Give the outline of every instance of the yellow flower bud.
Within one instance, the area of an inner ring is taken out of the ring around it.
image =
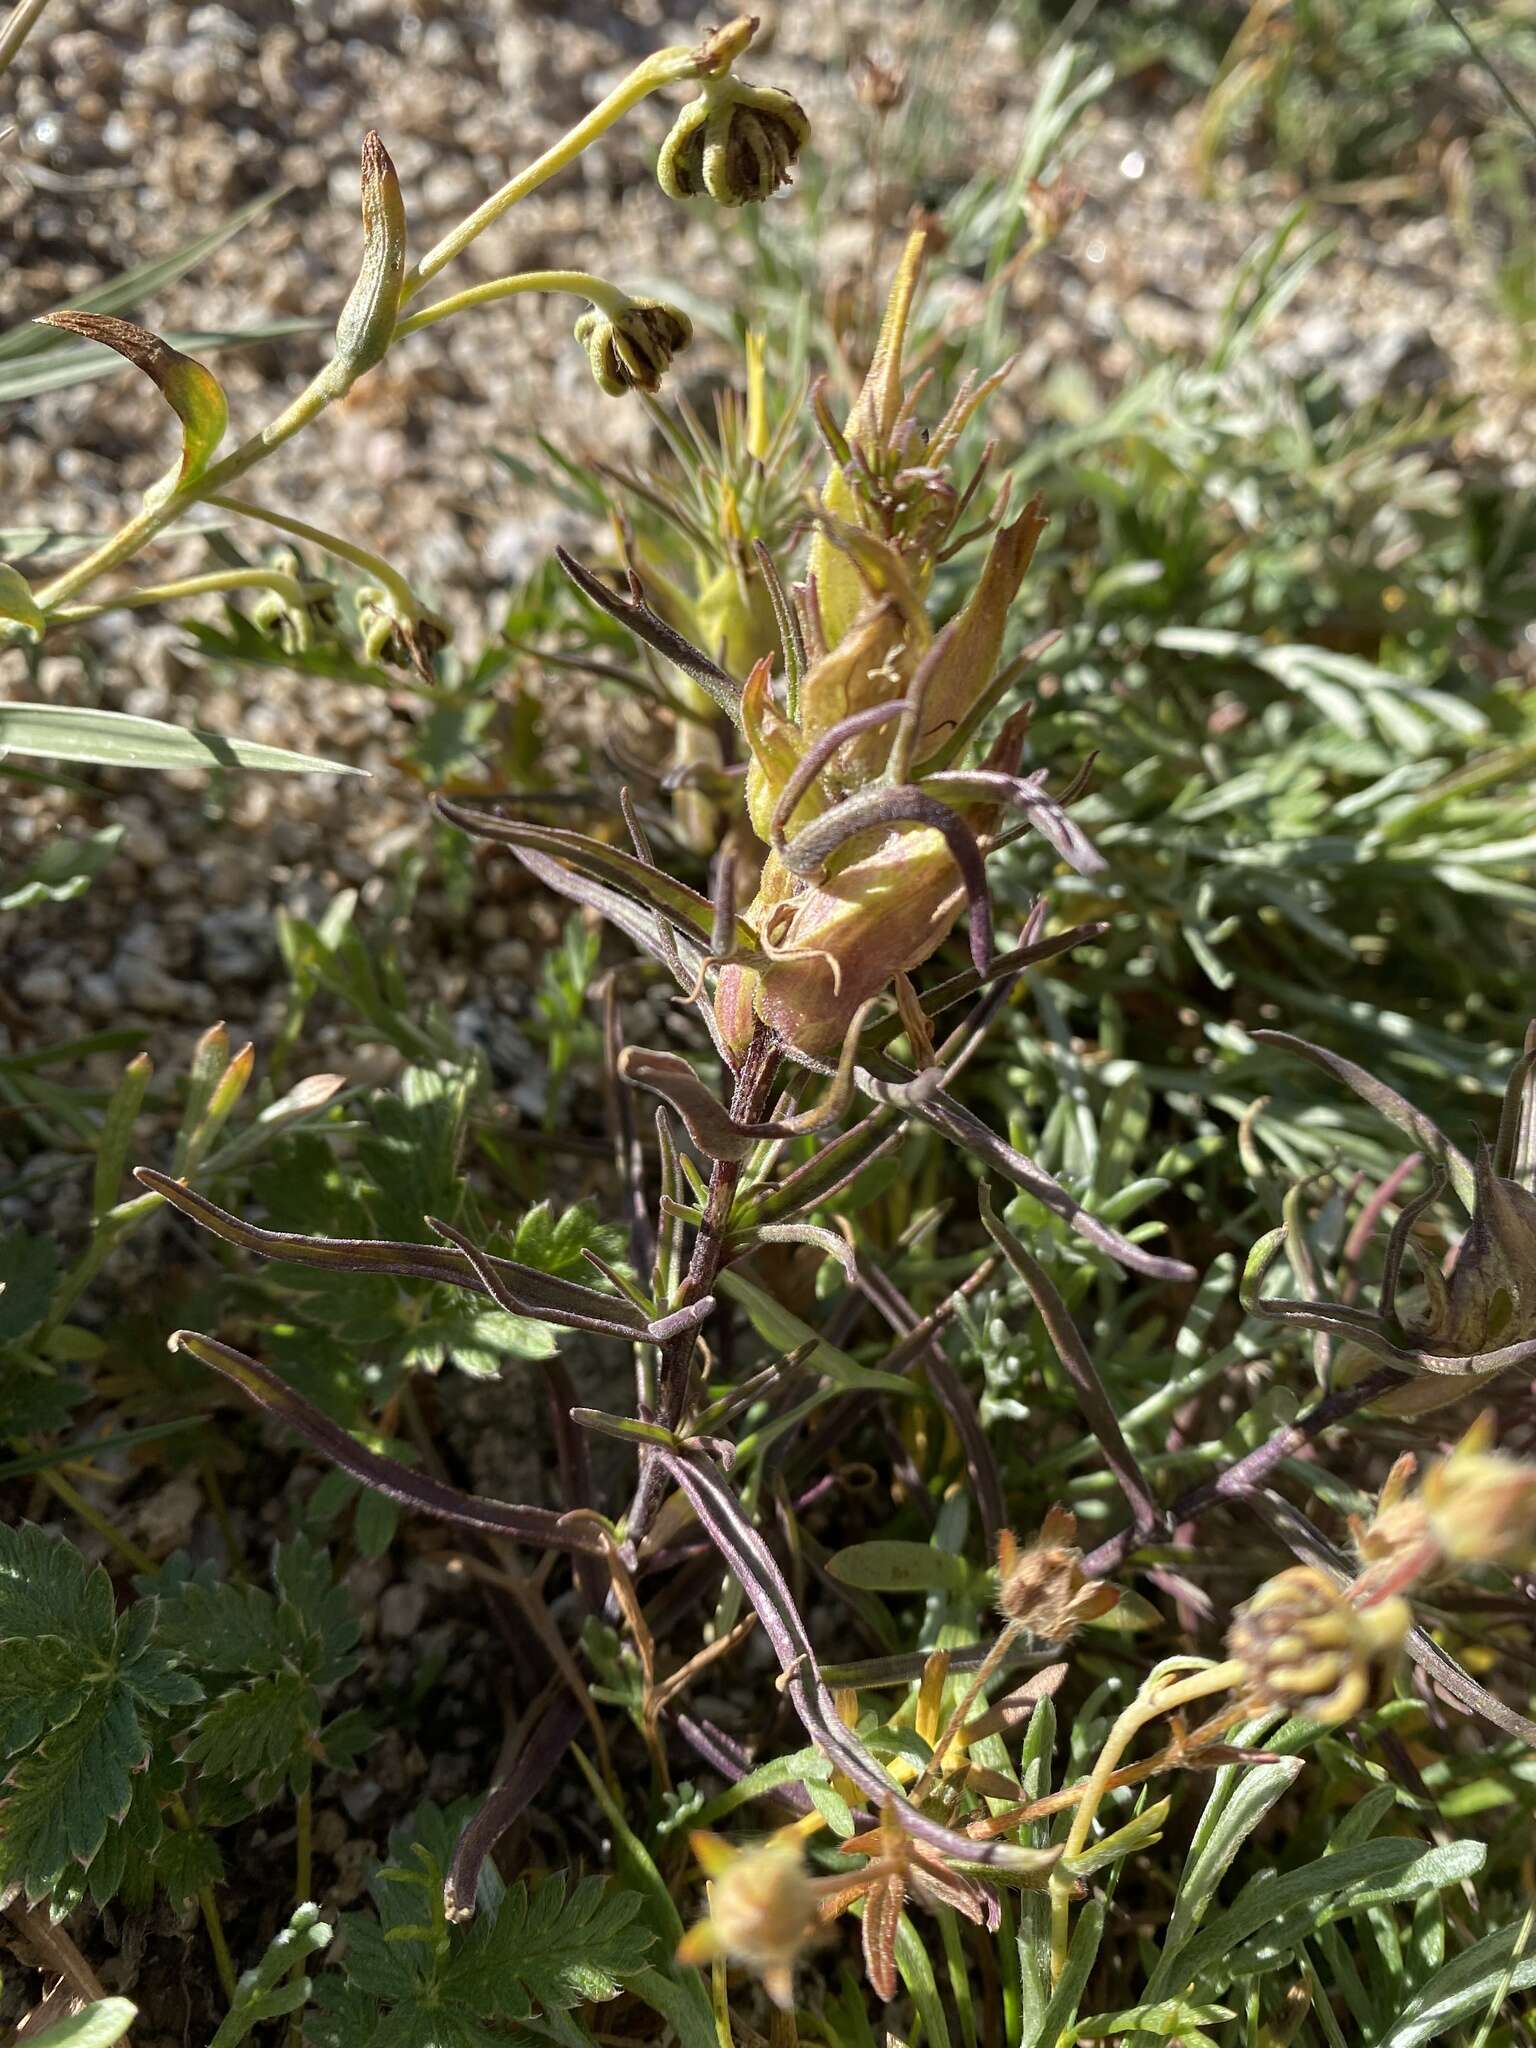
[[[680,1962],[699,1964],[721,1957],[744,1965],[759,1976],[773,2001],[785,2010],[792,2004],[794,1963],[816,1928],[817,1893],[796,1840],[773,1839],[748,1850],[735,1849],[716,1835],[700,1831],[689,1837],[694,1853],[711,1882],[709,1915],[685,1934],[676,1952]]]
[[[1394,1596],[1362,1608],[1320,1568],[1296,1565],[1272,1577],[1235,1616],[1227,1641],[1230,1654],[1243,1665],[1248,1686],[1254,1700],[1327,1723],[1341,1722],[1358,1713],[1369,1697],[1373,1662],[1396,1654],[1413,1620],[1407,1601]]]

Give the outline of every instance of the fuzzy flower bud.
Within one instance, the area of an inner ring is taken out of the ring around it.
[[[1228,1652],[1243,1665],[1248,1686],[1256,1701],[1327,1723],[1343,1722],[1358,1712],[1369,1697],[1373,1662],[1396,1654],[1412,1622],[1411,1612],[1405,1600],[1394,1596],[1362,1608],[1320,1568],[1296,1565],[1272,1577],[1236,1615],[1228,1636]]]
[[[1449,1457],[1428,1469],[1421,1485],[1422,1504],[1438,1550],[1449,1564],[1500,1564],[1519,1570],[1536,1569],[1536,1465],[1493,1450],[1494,1419],[1490,1410],[1478,1418]]]
[[[1083,1624],[1103,1616],[1117,1605],[1121,1596],[1119,1588],[1087,1577],[1082,1568],[1082,1554],[1076,1543],[1076,1517],[1070,1512],[1054,1506],[1048,1513],[1035,1543],[1021,1550],[1011,1532],[1004,1531],[999,1538],[997,1608],[1006,1620],[1053,1644],[1067,1642]]]
[[[727,74],[707,79],[699,97],[684,108],[663,144],[657,163],[657,177],[666,196],[679,200],[705,192],[719,204],[730,207],[764,201],[786,182],[811,129],[801,105],[788,93],[777,88],[749,86]]]
[[[676,1952],[680,1962],[699,1964],[723,1957],[743,1965],[759,1975],[772,2001],[786,2010],[793,2004],[793,1966],[817,1925],[817,1892],[797,1842],[777,1838],[747,1850],[736,1849],[712,1833],[696,1832],[690,1838],[694,1853],[712,1884],[709,1915],[686,1933]]]
[[[690,345],[693,329],[685,314],[659,300],[628,300],[610,312],[591,308],[575,322],[574,337],[585,348],[597,383],[605,393],[618,397],[632,388],[655,394],[674,356]]]

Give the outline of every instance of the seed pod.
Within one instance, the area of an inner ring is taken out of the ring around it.
[[[575,337],[586,350],[596,381],[605,393],[618,397],[633,388],[654,394],[674,356],[688,346],[692,338],[692,324],[682,312],[658,300],[630,300],[610,314],[592,307],[574,325]]]
[[[719,204],[730,207],[762,202],[789,180],[790,172],[810,134],[810,123],[802,107],[789,93],[777,88],[749,86],[727,74],[706,80],[701,95],[683,109],[662,147],[656,168],[663,192],[677,200],[705,193]]]
[[[395,168],[378,134],[370,130],[364,139],[361,156],[361,200],[364,241],[362,261],[358,278],[338,320],[334,360],[349,384],[380,361],[387,349],[396,321],[405,268],[406,218]]]
[[[1244,1667],[1250,1693],[1256,1702],[1280,1707],[1325,1723],[1339,1723],[1356,1714],[1369,1698],[1372,1664],[1397,1652],[1413,1618],[1406,1601],[1394,1596],[1363,1608],[1321,1569],[1297,1565],[1271,1578],[1235,1616],[1228,1638],[1228,1650]]]

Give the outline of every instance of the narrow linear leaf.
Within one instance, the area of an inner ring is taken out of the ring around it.
[[[222,767],[289,773],[367,774],[364,770],[340,762],[194,728],[181,728],[158,720],[90,707],[29,703],[0,704],[0,759],[11,753],[125,768],[165,769]]]

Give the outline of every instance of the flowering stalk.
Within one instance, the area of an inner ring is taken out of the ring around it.
[[[659,302],[633,301],[615,287],[579,272],[552,271],[505,278],[461,292],[415,315],[401,316],[423,286],[511,207],[572,163],[622,116],[663,87],[695,79],[718,93],[734,61],[750,42],[756,23],[742,16],[695,47],[676,46],[656,53],[533,164],[503,185],[412,265],[407,266],[405,208],[394,168],[380,138],[371,132],[363,143],[361,180],[363,247],[358,277],[341,313],[330,358],[298,396],[229,454],[214,459],[228,417],[222,389],[209,371],[132,323],[72,312],[48,317],[117,349],[152,377],[182,420],[184,450],[179,468],[148,494],[141,509],[95,549],[10,607],[10,617],[30,620],[35,633],[63,615],[60,608],[103,574],[124,564],[195,504],[219,501],[232,485],[343,397],[402,337],[458,312],[525,291],[576,291],[593,305],[577,328],[604,391],[654,390],[672,355],[687,344],[692,330],[684,316]],[[379,575],[388,610],[371,655],[396,631],[408,656],[424,671],[444,631],[391,575]],[[326,538],[327,551],[349,559],[349,545]]]

